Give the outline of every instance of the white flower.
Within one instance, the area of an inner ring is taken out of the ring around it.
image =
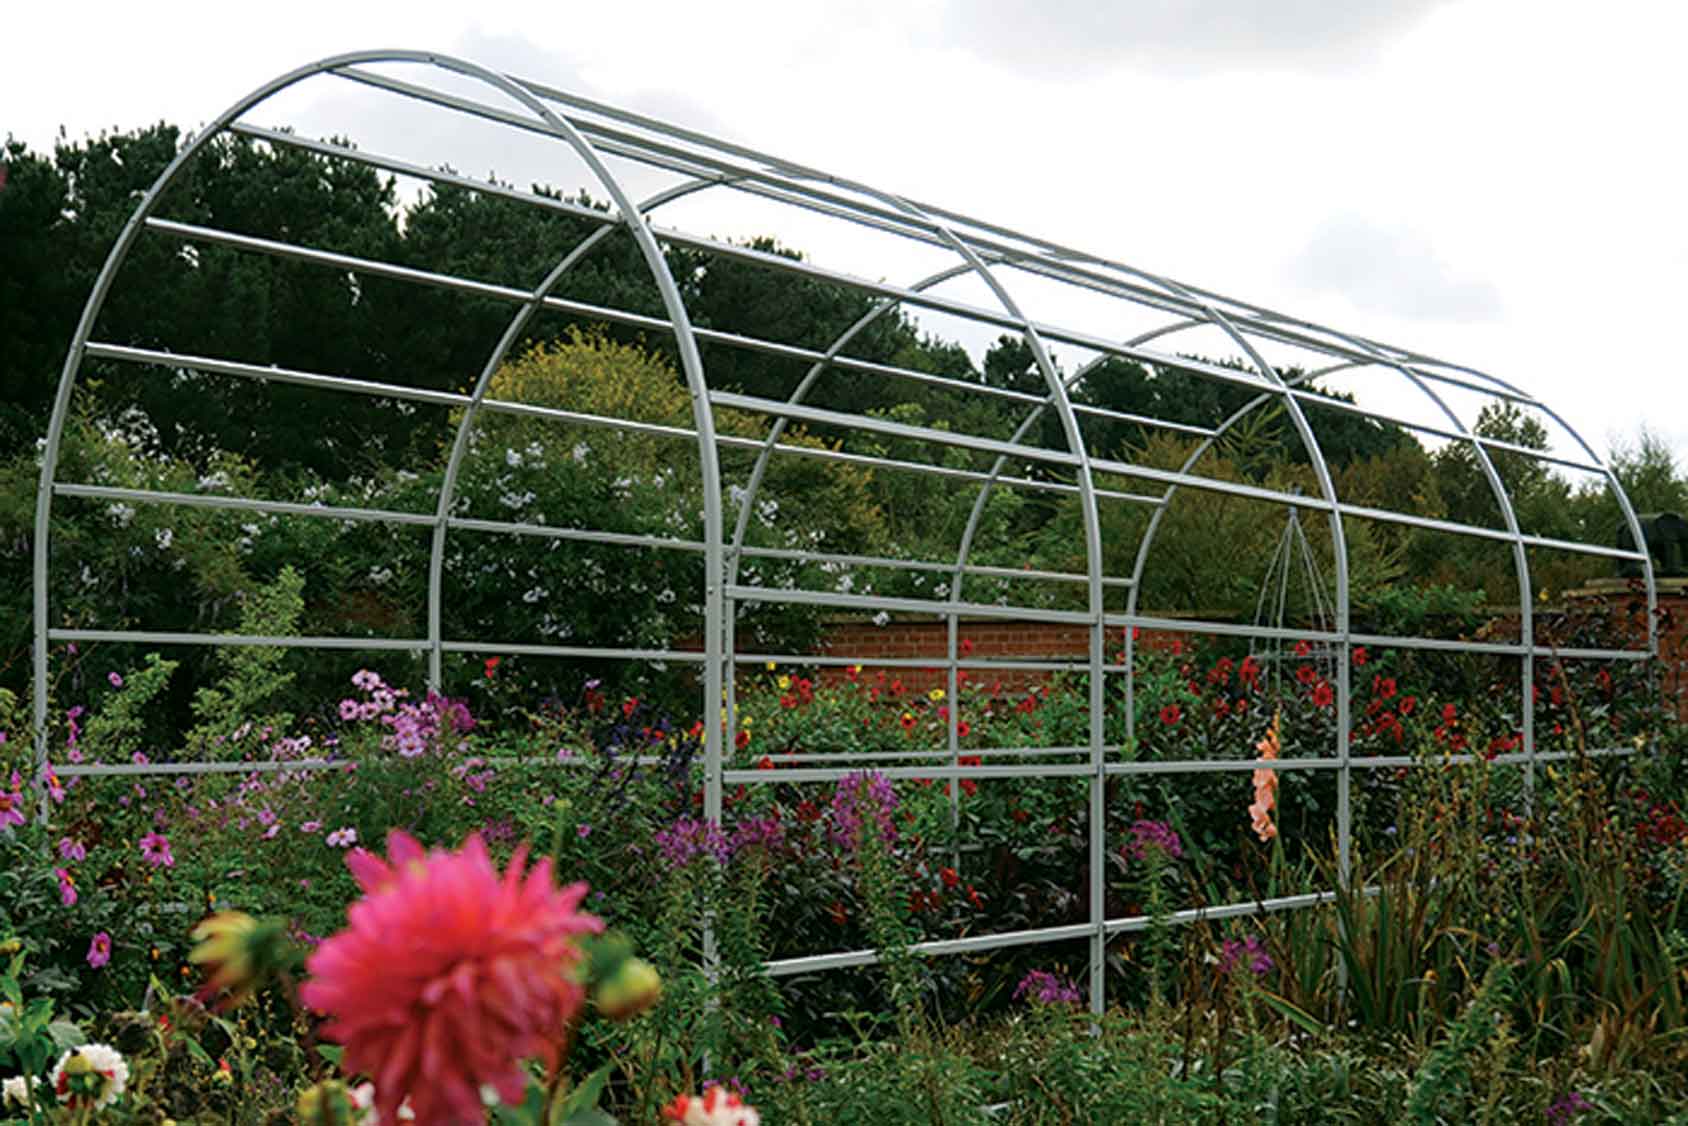
[[[26,1088],[26,1078],[21,1075],[5,1079],[0,1086],[0,1107],[15,1104],[21,1107],[28,1105],[28,1088],[32,1087],[39,1090],[40,1082],[38,1078],[31,1077]]]
[[[367,1081],[348,1090],[348,1096],[353,1108],[362,1113],[356,1120],[358,1126],[378,1126],[380,1118],[374,1106],[375,1098],[375,1089],[373,1083]],[[400,1106],[396,1114],[397,1119],[401,1121],[415,1121],[415,1114],[407,1097]]]
[[[113,1103],[124,1091],[130,1070],[121,1053],[105,1044],[90,1043],[64,1053],[55,1065],[49,1078],[52,1089],[58,1092],[60,1101],[72,1106],[101,1109]]]
[[[120,503],[114,503],[107,508],[107,515],[115,522],[118,527],[127,527],[134,517],[136,510],[131,506]]]
[[[155,536],[155,541],[159,550],[167,550],[171,545],[173,541],[173,530],[169,528],[161,528],[156,531]]]
[[[890,619],[889,613],[885,611],[881,611],[872,618],[873,624],[877,626],[884,626],[888,624]]]

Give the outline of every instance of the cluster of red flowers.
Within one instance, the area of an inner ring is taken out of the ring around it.
[[[1688,823],[1674,802],[1656,800],[1644,790],[1636,789],[1630,795],[1645,810],[1635,826],[1636,837],[1641,844],[1657,847],[1671,847],[1688,842]]]
[[[924,890],[918,889],[911,893],[910,902],[911,913],[936,912],[943,908],[946,893],[955,893],[963,897],[975,910],[982,910],[985,905],[984,897],[976,889],[972,883],[964,883],[955,868],[945,866],[938,871],[939,886]]]

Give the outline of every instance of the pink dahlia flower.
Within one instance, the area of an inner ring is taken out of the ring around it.
[[[393,1122],[407,1096],[418,1123],[484,1122],[481,1085],[491,1085],[505,1103],[520,1103],[525,1085],[519,1061],[536,1056],[551,1061],[584,994],[570,972],[580,956],[578,936],[603,930],[601,920],[577,910],[588,889],[583,882],[556,889],[548,858],[524,873],[526,850],[520,848],[501,877],[478,834],[470,836],[458,852],[425,851],[413,837],[396,829],[389,834],[387,861],[359,847],[348,854],[346,863],[366,894],[349,908],[347,928],[322,943],[305,963],[312,979],[301,990],[304,1003],[329,1017],[324,1032],[345,1046],[342,1066],[348,1074],[366,1074],[374,1080],[379,1115]]]

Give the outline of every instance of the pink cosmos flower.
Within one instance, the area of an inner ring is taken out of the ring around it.
[[[58,881],[61,903],[66,907],[74,906],[78,899],[74,878],[67,869],[60,867],[53,870]]]
[[[14,825],[23,825],[26,819],[23,812],[23,799],[20,776],[14,771],[11,777],[12,788],[9,792],[0,787],[0,830],[6,829]]]
[[[143,858],[155,867],[170,867],[175,865],[168,838],[154,830],[142,837],[138,843]]]
[[[525,1086],[520,1060],[536,1056],[551,1063],[584,994],[569,972],[580,958],[577,937],[602,930],[601,920],[577,910],[588,889],[580,882],[558,891],[547,858],[525,873],[526,849],[520,848],[501,877],[476,833],[457,852],[425,851],[413,837],[396,829],[389,834],[386,861],[359,847],[348,854],[346,863],[366,894],[349,909],[348,928],[324,941],[306,962],[311,978],[300,991],[305,1004],[329,1017],[324,1034],[344,1045],[343,1070],[372,1076],[380,1118],[392,1122],[407,1096],[419,1122],[483,1121],[481,1086],[490,1085],[506,1103],[519,1103]]]
[[[355,829],[350,827],[345,827],[329,832],[325,838],[326,843],[331,846],[344,848],[352,846],[357,840],[357,833]]]
[[[60,840],[57,847],[61,859],[80,862],[86,859],[86,850],[84,846],[73,838],[66,837]]]
[[[107,932],[102,931],[95,934],[92,939],[86,957],[87,961],[91,968],[98,969],[103,967],[110,962],[112,948],[110,936]]]

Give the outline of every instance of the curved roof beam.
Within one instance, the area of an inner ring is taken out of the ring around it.
[[[599,227],[580,242],[556,265],[533,291],[532,298],[515,313],[484,364],[461,415],[448,458],[433,523],[428,576],[429,684],[438,690],[442,682],[443,643],[442,608],[443,562],[458,478],[474,422],[495,374],[534,314],[542,308],[544,299],[572,268],[623,226],[617,225]],[[661,191],[638,205],[641,212],[646,214],[663,205],[709,187],[720,185],[718,180],[695,180]]]

